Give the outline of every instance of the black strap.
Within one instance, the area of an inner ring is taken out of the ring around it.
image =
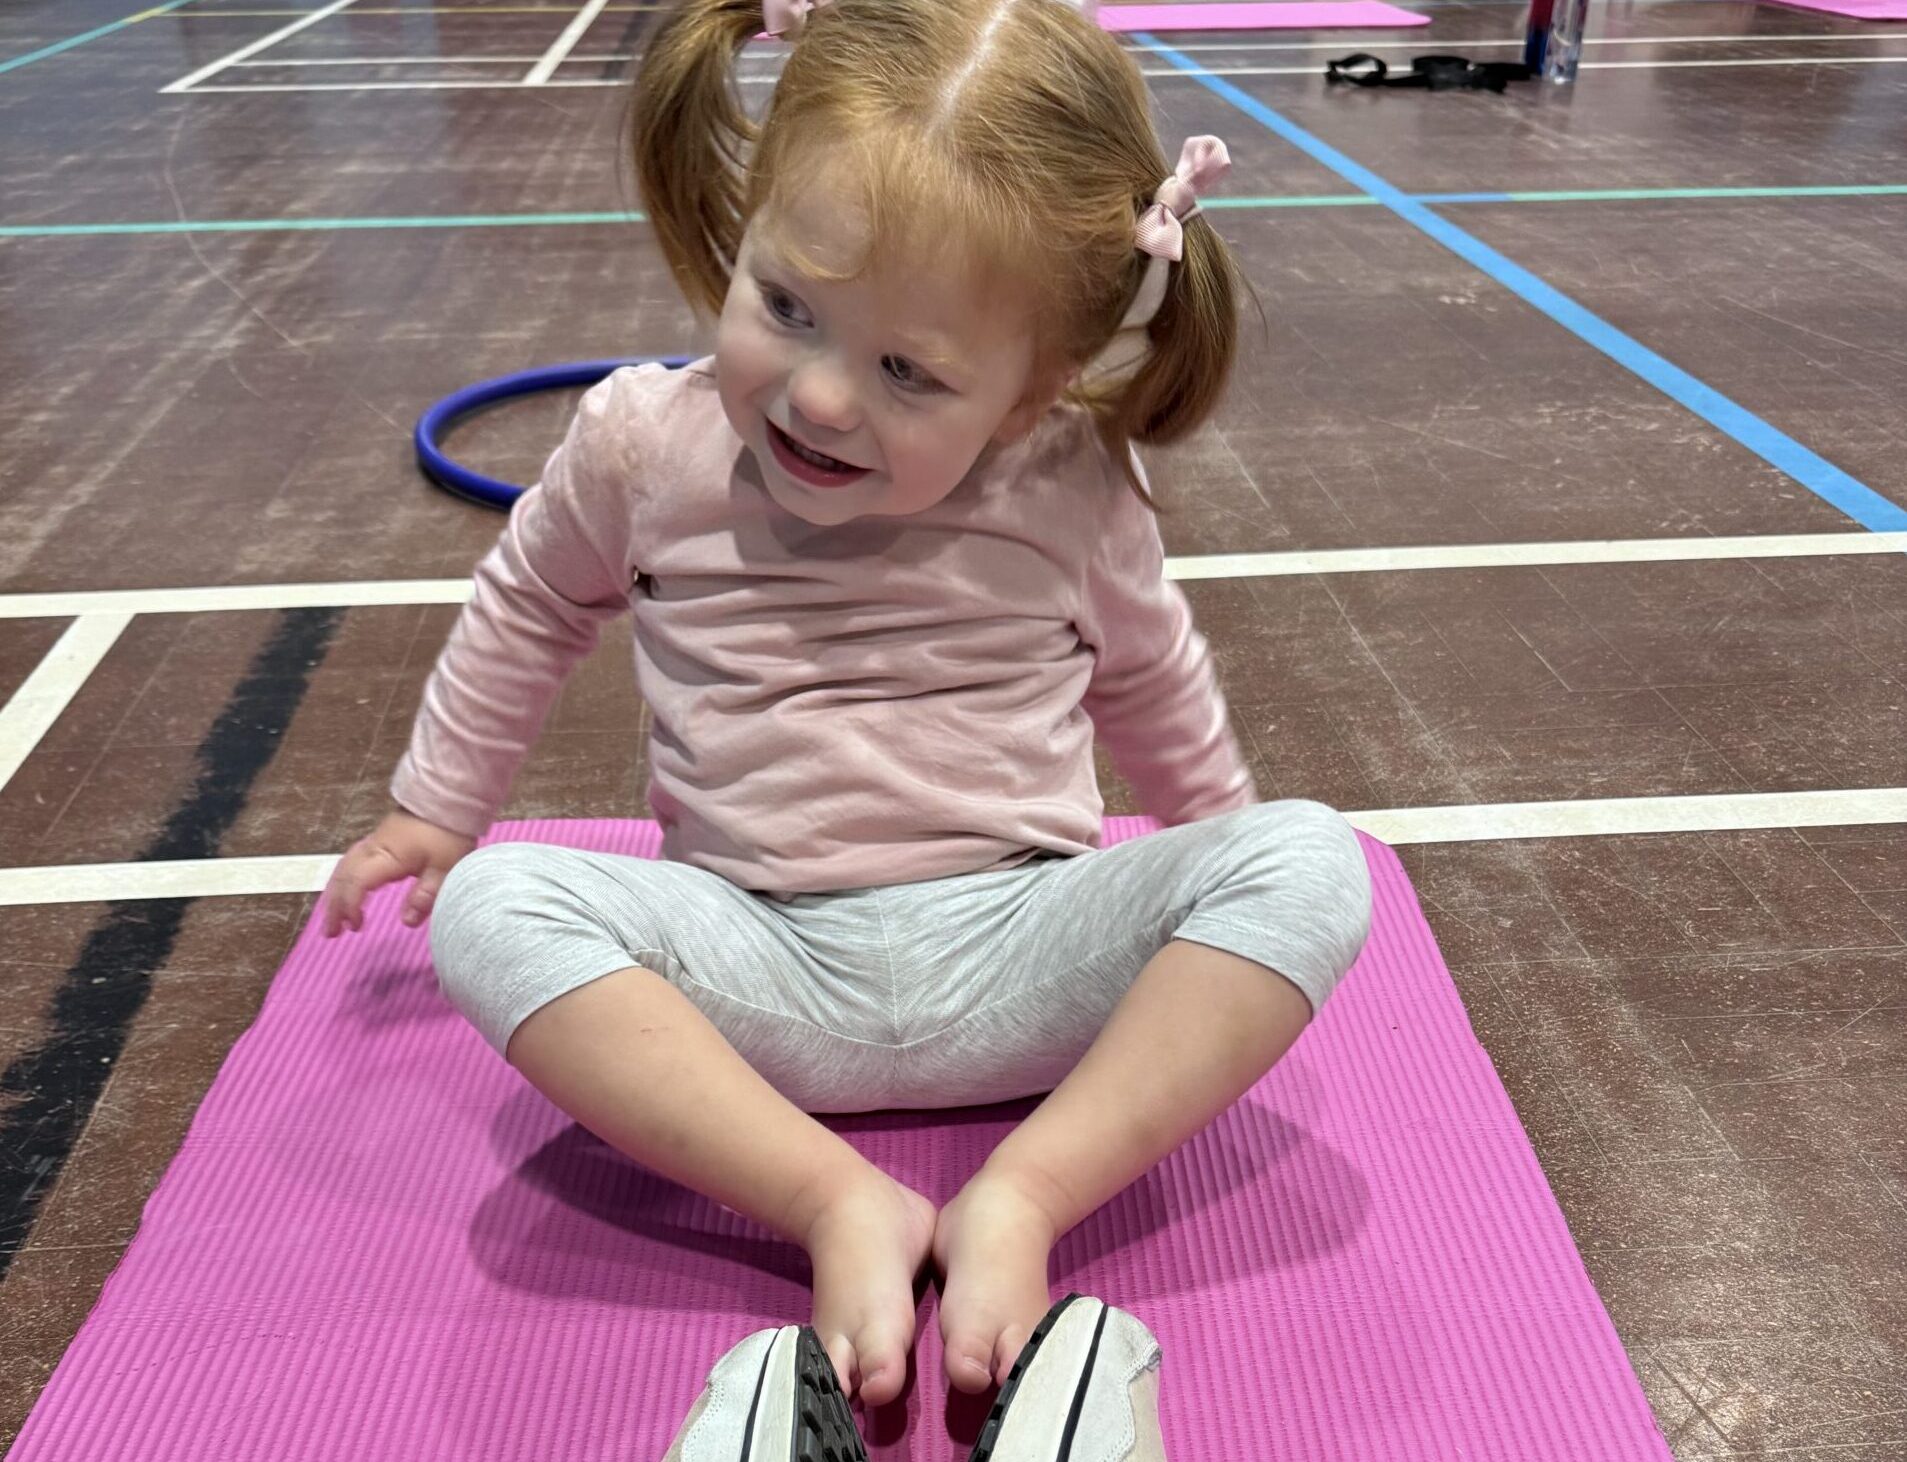
[[[1472,89],[1503,93],[1509,81],[1528,80],[1532,74],[1528,67],[1519,63],[1489,62],[1477,63],[1455,55],[1427,55],[1413,58],[1409,74],[1392,76],[1384,60],[1368,53],[1356,53],[1327,63],[1326,78],[1329,84],[1350,84],[1362,87],[1413,88],[1433,90]]]
[[[1387,64],[1381,59],[1368,53],[1356,53],[1327,62],[1326,75],[1328,84],[1348,83],[1364,87],[1375,87],[1385,85],[1388,72]],[[1393,85],[1408,84],[1401,79]]]

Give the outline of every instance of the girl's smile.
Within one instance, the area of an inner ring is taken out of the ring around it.
[[[790,475],[817,488],[832,489],[846,487],[860,481],[868,475],[869,469],[856,466],[811,449],[770,421],[767,425],[770,445],[776,460]]]

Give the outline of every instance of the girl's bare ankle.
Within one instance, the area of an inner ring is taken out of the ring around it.
[[[811,1174],[792,1197],[786,1209],[786,1222],[778,1226],[784,1235],[811,1251],[827,1227],[831,1217],[856,1196],[876,1191],[892,1182],[877,1168],[852,1152],[838,1162],[819,1168]]]
[[[1073,1225],[1072,1199],[1063,1183],[1040,1166],[1002,1158],[997,1153],[971,1178],[968,1187],[983,1193],[990,1189],[1010,1195],[1022,1201],[1046,1223],[1054,1242]]]

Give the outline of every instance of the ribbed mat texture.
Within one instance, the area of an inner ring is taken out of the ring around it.
[[[656,1462],[716,1357],[751,1329],[806,1318],[805,1256],[733,1215],[645,1172],[578,1129],[522,1082],[441,1000],[422,935],[398,924],[400,889],[382,891],[360,936],[327,943],[308,926],[209,1093],[138,1234],[9,1455],[17,1462],[435,1462]],[[1164,1432],[1177,1462],[1665,1462],[1669,1454],[1502,1087],[1479,1045],[1394,854],[1367,840],[1378,894],[1374,937],[1359,965],[1284,1062],[1208,1131],[1081,1225],[1058,1249],[1056,1282],[1133,1309],[1162,1338]],[[837,1124],[867,1156],[940,1202],[948,1199],[1025,1107],[843,1119]],[[904,1402],[866,1419],[874,1458],[964,1459],[985,1409],[947,1398],[931,1296],[922,1311],[917,1377]],[[653,825],[602,821],[504,824],[493,836],[653,856]],[[1114,842],[1151,826],[1123,818],[1107,825]]]

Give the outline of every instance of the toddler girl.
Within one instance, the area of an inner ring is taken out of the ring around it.
[[[432,676],[384,823],[345,856],[328,892],[327,932],[358,926],[367,891],[415,875],[405,918],[431,921],[444,991],[502,1055],[564,1111],[633,1158],[802,1244],[813,1262],[813,1330],[845,1389],[878,1406],[901,1392],[915,1325],[915,1275],[936,1266],[949,1382],[968,1392],[1003,1383],[1049,1306],[1047,1259],[1057,1237],[1204,1126],[1278,1060],[1360,950],[1370,915],[1366,867],[1349,826],[1314,802],[1257,804],[1202,640],[1172,583],[1133,445],[1182,439],[1214,409],[1234,358],[1238,285],[1231,258],[1195,202],[1227,165],[1218,139],[1194,138],[1172,168],[1152,132],[1147,92],[1129,57],[1077,10],[1053,0],[855,0],[763,13],[759,0],[688,0],[648,44],[635,93],[632,145],[644,199],[665,255],[689,299],[720,314],[714,356],[683,369],[623,369],[590,392],[539,484],[518,503]],[[666,834],[660,863],[517,844],[470,852],[495,815],[567,672],[615,614],[634,613],[637,685],[653,714],[650,803]],[[807,1113],[989,1102],[1051,1091],[943,1211],[880,1172]],[[1094,731],[1166,832],[1101,851]],[[765,23],[794,45],[759,127],[737,101],[732,64]],[[766,1417],[781,1387],[818,1384],[787,1337],[765,1331],[741,1364]]]

